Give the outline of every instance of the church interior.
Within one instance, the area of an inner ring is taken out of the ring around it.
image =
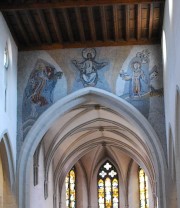
[[[180,208],[180,73],[179,69],[180,61],[180,49],[177,45],[180,43],[179,0],[27,0],[0,0],[0,7],[0,208],[154,208]]]

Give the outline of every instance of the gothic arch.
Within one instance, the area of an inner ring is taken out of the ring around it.
[[[10,142],[8,135],[8,133],[5,133],[2,138],[1,136],[0,145],[0,157],[1,155],[4,157],[2,157],[4,165],[4,168],[8,177],[9,182],[12,190],[14,191],[15,187],[15,167],[14,160],[12,154],[12,150]]]
[[[68,112],[77,107],[85,104],[89,102],[94,102],[100,105],[108,107],[116,112],[124,118],[131,125],[137,130],[140,136],[145,142],[145,146],[147,150],[149,158],[152,163],[155,174],[154,183],[158,182],[157,183],[157,192],[156,194],[159,200],[159,208],[167,208],[166,201],[166,179],[167,169],[163,150],[159,141],[159,139],[149,123],[135,108],[120,98],[106,91],[95,88],[85,88],[69,95],[62,99],[58,101],[45,112],[40,116],[27,135],[24,142],[20,155],[18,166],[18,188],[19,194],[18,198],[19,202],[19,208],[29,208],[29,196],[28,194],[30,165],[35,151],[39,143],[44,135],[57,119]]]
[[[8,203],[12,204],[15,208],[16,207],[15,194],[15,175],[14,160],[13,160],[11,147],[8,135],[6,132],[0,139],[0,188],[0,207],[3,207]]]
[[[80,161],[79,161],[73,166],[75,166],[76,172],[76,194],[77,200],[76,207],[80,207],[80,204],[83,204],[83,207],[88,207],[88,196],[89,194],[87,188],[87,176],[84,168]],[[56,207],[58,197],[60,199],[59,202],[59,207],[63,207],[62,206],[64,200],[63,197],[63,191],[65,194],[65,191],[64,182],[62,184],[62,182],[63,181],[65,181],[65,178],[68,172],[65,175],[64,173],[63,180],[62,179],[61,183],[59,184],[59,188],[58,192],[60,192],[56,195],[55,195],[57,199],[55,200],[54,201],[54,207]],[[69,166],[70,170],[72,167],[71,165],[71,167]]]

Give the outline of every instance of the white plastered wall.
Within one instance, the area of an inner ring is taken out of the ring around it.
[[[180,136],[178,132],[179,126],[178,127],[180,116],[178,116],[180,110],[180,106],[178,106],[178,97],[177,95],[179,90],[178,89],[180,86],[180,72],[179,68],[180,64],[180,23],[179,18],[180,0],[166,0],[164,20],[163,31],[162,43],[163,53],[164,75],[164,82],[165,102],[166,122],[166,126],[167,144],[169,144],[169,140],[168,135],[170,135],[169,126],[171,126],[171,132],[172,130],[171,136],[173,139],[173,145],[175,154],[176,172],[176,179],[178,206],[176,207],[180,207],[180,178],[179,180],[180,172],[180,156],[179,152],[180,148],[179,142]],[[170,170],[168,171],[171,173],[174,171]],[[167,149],[171,149],[168,146]],[[172,167],[172,165],[169,166]]]
[[[14,162],[13,160],[15,166],[16,158],[16,137],[17,125],[16,127],[17,121],[17,56],[18,52],[17,47],[13,39],[5,21],[3,17],[2,13],[0,13],[0,140],[2,139],[4,134],[7,133],[13,157]],[[6,45],[7,42],[9,54],[9,66],[7,70],[4,67],[4,52]],[[5,83],[7,83],[7,87],[6,106],[6,111],[5,108]]]
[[[30,190],[31,190],[29,194],[30,194],[30,208],[37,208],[41,207],[46,208],[52,207],[53,201],[53,176],[52,169],[52,165],[51,163],[49,174],[48,183],[49,193],[47,199],[45,199],[44,194],[44,151],[42,146],[41,146],[39,154],[39,158],[38,177],[38,183],[35,187],[33,180],[34,180],[33,175],[33,160],[31,166],[30,183]]]

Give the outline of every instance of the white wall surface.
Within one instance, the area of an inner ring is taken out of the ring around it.
[[[15,166],[16,156],[16,138],[17,124],[16,126],[17,120],[17,54],[18,52],[17,47],[12,37],[5,21],[2,14],[0,12],[0,140],[1,140],[4,134],[7,133],[10,143],[14,160],[14,164]],[[7,42],[9,54],[9,67],[6,72],[4,67],[4,51]],[[5,109],[5,73],[6,73],[7,79],[7,99],[6,112]]]
[[[44,151],[41,145],[39,156],[39,160],[38,177],[38,183],[35,187],[33,181],[34,180],[33,175],[33,160],[32,163],[31,173],[30,180],[30,194],[29,192],[30,198],[30,208],[48,208],[53,207],[53,179],[52,168],[52,164],[51,164],[49,173],[48,184],[48,197],[46,200],[44,197]]]
[[[178,115],[180,110],[180,106],[177,106],[178,102],[177,101],[177,90],[180,86],[180,23],[179,19],[180,1],[178,0],[166,0],[165,12],[163,30],[162,45],[163,49],[164,75],[164,82],[165,102],[166,122],[166,126],[167,144],[169,144],[169,140],[168,135],[171,135],[172,140],[175,154],[176,172],[176,181],[177,191],[178,207],[180,207],[180,182],[179,178],[180,174],[180,156],[179,152],[180,148],[180,135],[177,130],[179,129],[179,122],[176,121],[180,119]],[[173,134],[169,133],[170,128]],[[168,171],[172,173],[174,171],[170,170]],[[167,149],[171,149],[168,146]],[[172,165],[169,166],[172,167]]]

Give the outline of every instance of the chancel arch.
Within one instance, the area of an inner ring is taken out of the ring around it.
[[[93,160],[97,158],[97,154],[101,155],[106,154],[106,150],[98,152],[98,148],[105,143],[108,147],[117,157],[120,163],[120,153],[128,160],[133,159],[146,170],[151,181],[154,196],[159,198],[159,208],[167,208],[166,203],[166,181],[165,181],[167,170],[163,151],[156,134],[146,119],[132,106],[116,96],[103,90],[92,88],[85,88],[69,95],[54,104],[45,112],[40,116],[27,135],[24,142],[20,156],[18,172],[19,200],[19,208],[29,208],[29,175],[30,165],[32,161],[33,155],[39,143],[43,138],[45,146],[45,165],[50,159],[50,163],[53,163],[53,175],[55,175],[54,190],[55,199],[54,208],[59,207],[58,187],[62,177],[59,176],[64,175],[64,179],[71,167],[79,161],[83,164],[86,177],[90,179],[90,172],[88,167],[94,167]],[[88,199],[88,206],[97,207],[96,201]],[[125,176],[127,173],[126,167],[123,168]],[[71,120],[70,125],[65,125]],[[72,133],[70,129],[76,129]],[[64,125],[65,129],[60,129]],[[86,190],[89,190],[88,185]]]

